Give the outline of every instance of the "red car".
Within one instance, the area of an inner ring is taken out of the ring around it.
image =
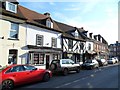
[[[14,88],[15,87],[13,86],[20,85],[33,82],[40,80],[47,81],[52,77],[52,75],[51,71],[43,69],[38,69],[31,65],[9,65],[11,66],[3,67],[0,71],[0,85],[2,85],[2,89],[6,89],[9,90]]]

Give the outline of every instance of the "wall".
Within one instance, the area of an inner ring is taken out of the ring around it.
[[[11,22],[8,20],[4,20],[0,19],[0,26],[1,24],[0,32],[0,36],[4,36],[4,39],[0,39],[0,57],[1,57],[0,61],[0,65],[2,65],[3,66],[8,64],[9,49],[17,49],[18,50],[17,63],[20,64],[21,64],[22,60],[24,62],[26,62],[26,57],[25,42],[25,34],[26,36],[25,32],[26,32],[25,26],[24,26],[20,24],[19,27],[19,36],[18,34],[19,39],[18,37],[19,40],[8,40],[9,36],[9,34],[11,26]],[[18,19],[14,19],[14,21],[20,21]],[[13,18],[8,17],[10,18],[11,21]]]
[[[43,45],[43,46],[50,47],[51,47],[51,38],[53,37],[57,38],[57,48],[61,48],[61,34],[58,32],[51,31],[49,30],[34,26],[28,25],[27,28],[27,45],[36,45],[36,34],[43,35],[44,35],[43,40],[44,38]],[[46,44],[49,43],[48,45]]]

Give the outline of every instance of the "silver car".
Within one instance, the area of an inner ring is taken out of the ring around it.
[[[99,62],[98,64],[97,60],[93,59],[94,60],[86,60],[84,64],[83,63],[82,68],[89,69],[99,68]]]

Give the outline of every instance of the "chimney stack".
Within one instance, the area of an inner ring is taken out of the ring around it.
[[[46,15],[48,17],[50,17],[50,13],[47,12],[43,14]]]

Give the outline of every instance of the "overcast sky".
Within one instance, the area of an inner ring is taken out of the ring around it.
[[[114,43],[118,40],[118,1],[120,0],[70,0],[51,0],[53,1],[47,0],[25,0],[27,2],[24,2],[24,0],[19,0],[18,0],[22,6],[23,6],[30,9],[43,14],[43,13],[48,12],[51,14],[52,19],[53,19],[60,22],[70,25],[75,26],[79,28],[82,27],[89,32],[93,32],[94,35],[100,34],[107,40],[109,44]]]

